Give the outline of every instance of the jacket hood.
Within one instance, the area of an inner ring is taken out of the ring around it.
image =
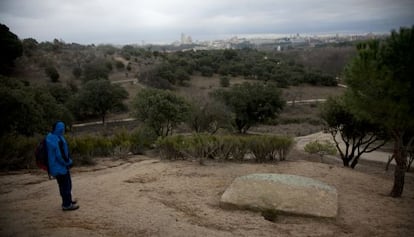
[[[51,132],[55,135],[62,136],[64,134],[65,130],[65,124],[62,122],[57,122],[53,132]]]

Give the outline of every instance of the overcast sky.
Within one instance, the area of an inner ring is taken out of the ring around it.
[[[51,41],[55,38],[70,42],[86,44],[112,43],[116,44],[137,43],[144,41],[148,43],[169,43],[180,38],[181,33],[192,36],[193,40],[213,39],[248,34],[282,34],[334,32],[388,32],[392,29],[397,29],[401,26],[409,26],[414,25],[414,0],[0,0],[0,23],[7,25],[10,29],[22,39],[32,37],[39,41]]]

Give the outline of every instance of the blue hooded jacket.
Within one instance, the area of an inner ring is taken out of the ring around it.
[[[67,174],[69,168],[72,164],[72,161],[69,155],[69,151],[67,143],[63,135],[65,131],[65,124],[62,122],[57,122],[55,127],[53,131],[47,135],[46,139],[48,152],[49,166],[49,171],[51,176],[63,175]],[[62,148],[64,155],[59,147],[59,142],[61,142]]]

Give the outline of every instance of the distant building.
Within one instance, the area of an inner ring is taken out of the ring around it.
[[[182,46],[184,44],[192,44],[192,38],[191,36],[187,36],[183,33],[181,33],[181,42]]]
[[[279,44],[277,47],[277,51],[281,52],[279,51],[281,51],[281,46]]]

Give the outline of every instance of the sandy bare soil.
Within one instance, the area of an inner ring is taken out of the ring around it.
[[[121,160],[101,159],[97,166],[74,168],[72,172],[74,189],[74,195],[78,200],[81,208],[73,212],[61,212],[57,185],[55,180],[48,180],[44,173],[37,171],[29,171],[12,174],[1,174],[0,179],[0,236],[411,236],[414,232],[414,178],[412,173],[407,173],[404,193],[402,198],[396,199],[386,196],[392,187],[392,171],[385,172],[382,165],[366,163],[358,165],[356,170],[343,168],[337,160],[330,160],[320,163],[318,158],[307,155],[294,149],[289,157],[289,161],[266,164],[251,164],[208,162],[203,166],[195,161],[166,161],[144,156],[136,156]],[[334,219],[325,219],[280,215],[275,222],[266,221],[259,213],[237,210],[225,210],[220,208],[219,201],[222,194],[235,177],[258,172],[269,172],[300,175],[316,179],[336,187],[339,194],[339,216]]]

